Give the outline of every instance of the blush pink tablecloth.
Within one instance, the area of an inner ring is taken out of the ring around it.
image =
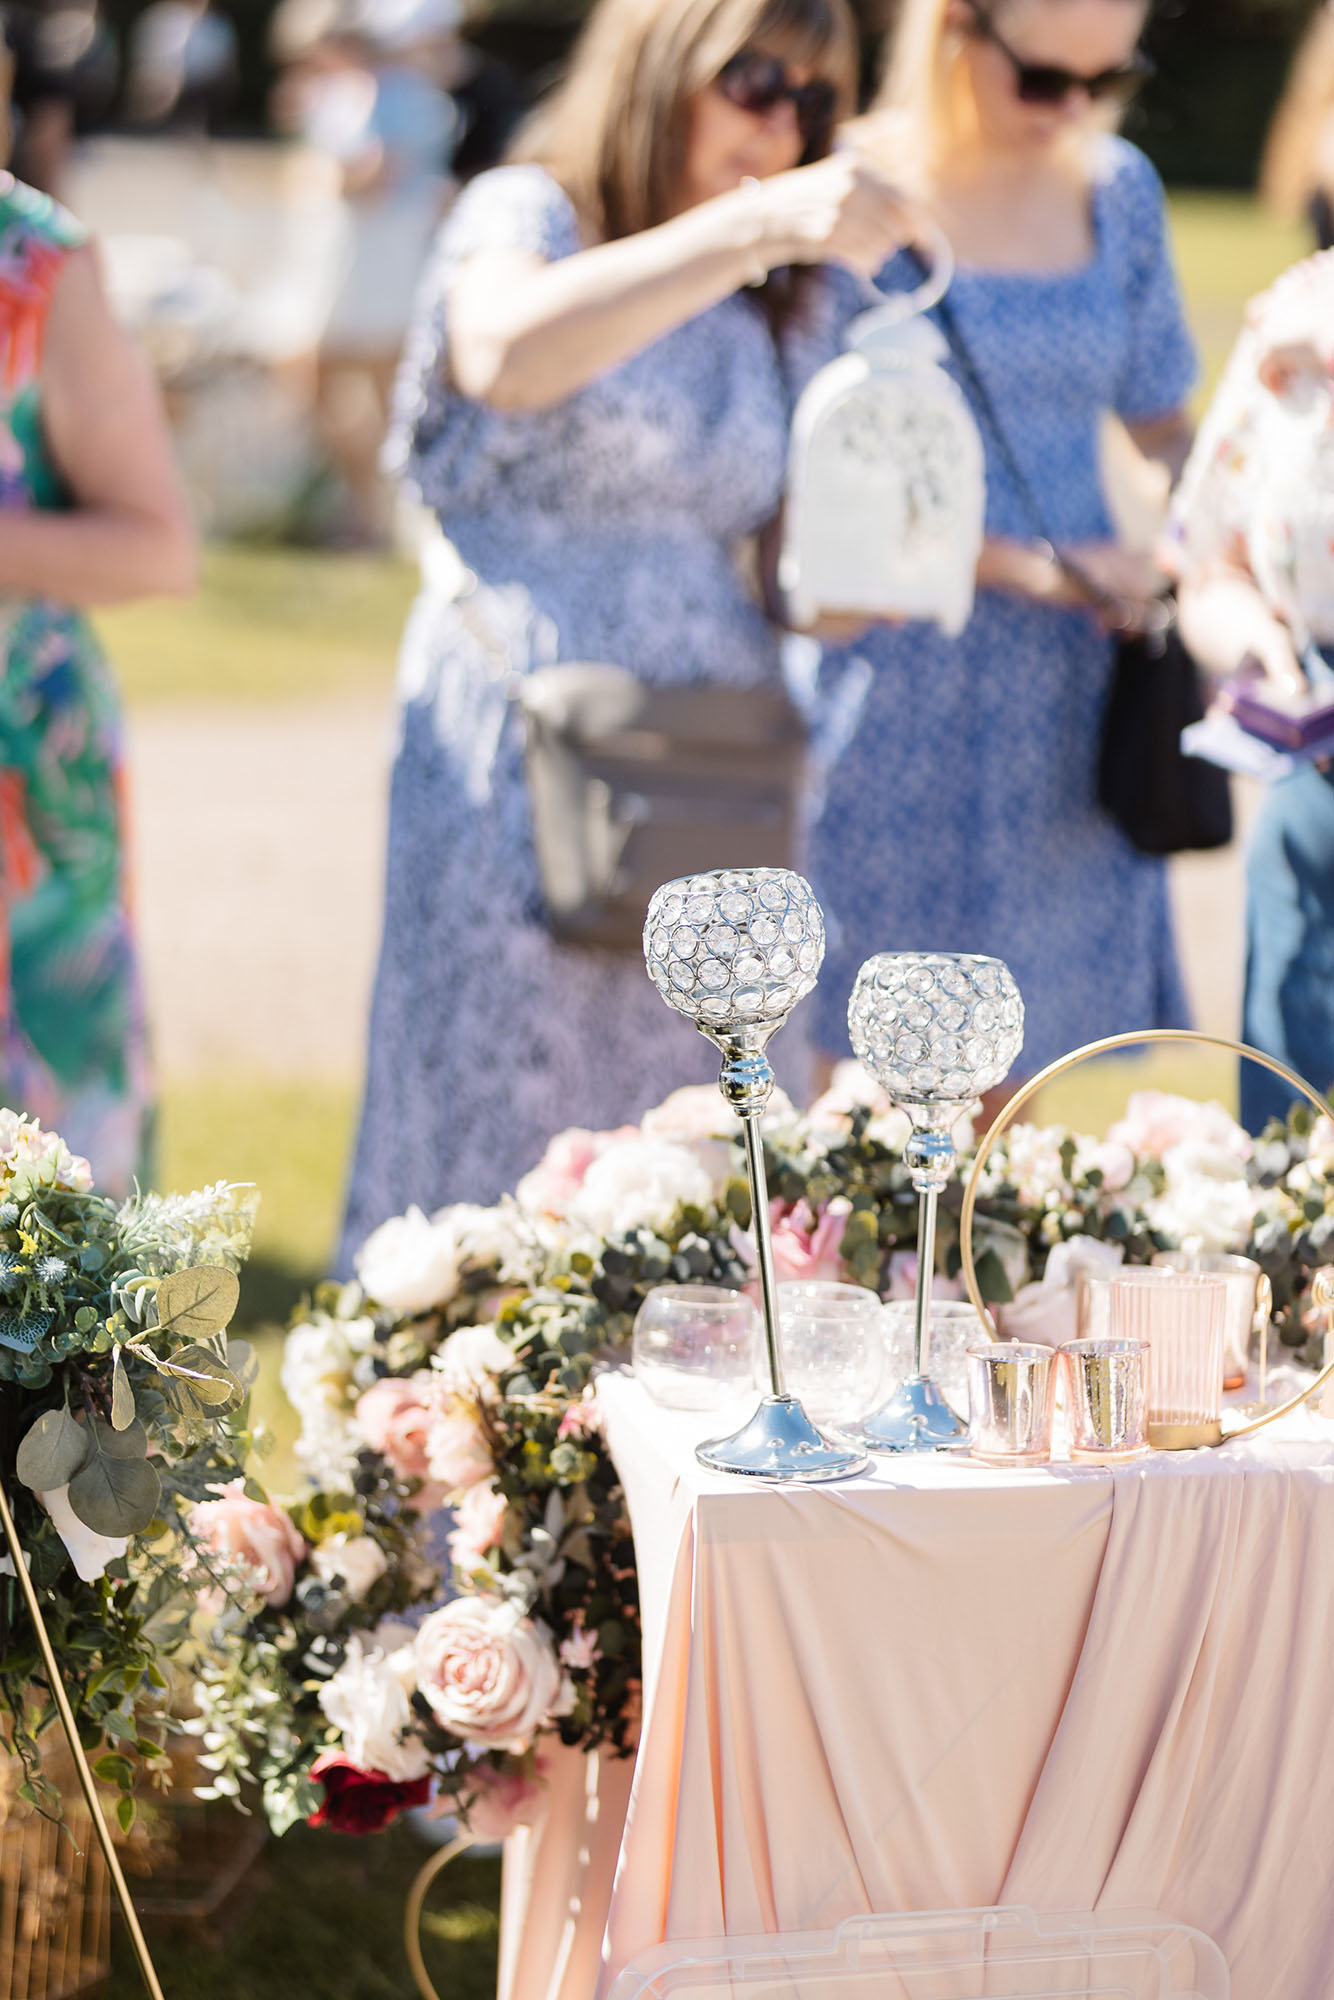
[[[1157,1909],[1214,1936],[1231,1965],[1234,2000],[1330,2000],[1334,1988],[1334,1424],[1304,1415],[1250,1442],[1106,1471],[1055,1467],[1008,1474],[949,1459],[890,1461],[855,1481],[797,1491],[706,1474],[692,1446],[719,1422],[659,1410],[627,1374],[604,1379],[598,1397],[632,1510],[645,1619],[646,1719],[636,1767],[557,1754],[545,1820],[506,1846],[500,2000],[594,2000],[633,1955],[665,1939],[829,1927],[851,1914],[1016,1903],[1045,1909]]]

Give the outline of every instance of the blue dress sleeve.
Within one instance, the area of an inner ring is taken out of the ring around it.
[[[1138,149],[1118,138],[1109,140],[1096,196],[1100,228],[1108,234],[1107,251],[1116,260],[1122,275],[1127,314],[1127,335],[1124,362],[1114,403],[1115,413],[1128,423],[1147,422],[1171,414],[1182,407],[1197,375],[1197,355],[1185,315],[1171,248],[1163,187],[1154,167]]]
[[[581,248],[576,214],[568,197],[543,167],[517,164],[481,174],[466,187],[439,230],[416,298],[395,387],[390,426],[383,456],[386,473],[402,483],[411,497],[443,513],[475,502],[486,483],[487,461],[498,463],[527,444],[528,421],[523,414],[500,413],[461,395],[449,381],[449,301],[459,266],[481,251],[523,250],[552,262]]]

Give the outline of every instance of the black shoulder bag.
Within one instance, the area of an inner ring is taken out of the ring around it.
[[[1203,760],[1185,755],[1180,746],[1181,731],[1205,713],[1198,668],[1177,632],[1174,600],[1163,597],[1161,627],[1119,638],[1103,726],[1098,772],[1098,800],[1140,852],[1159,857],[1186,850],[1207,850],[1227,845],[1232,836],[1232,808],[1227,773]],[[1117,602],[1055,547],[1044,526],[1040,503],[1006,436],[994,404],[946,299],[936,306],[941,326],[959,369],[1039,537],[1052,551],[1054,560],[1097,610],[1116,612]]]

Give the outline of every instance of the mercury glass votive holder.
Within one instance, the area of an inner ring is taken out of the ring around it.
[[[1065,1343],[1059,1351],[1066,1375],[1071,1460],[1077,1463],[1115,1462],[1142,1456],[1148,1448],[1147,1423],[1149,1349],[1142,1341],[1110,1338],[1092,1338]]]
[[[1042,1464],[1050,1459],[1058,1356],[1051,1347],[1015,1343],[993,1342],[973,1346],[968,1353],[969,1385],[969,1434],[972,1457],[994,1465]]]
[[[760,1339],[760,1324],[756,1307],[745,1293],[730,1288],[686,1283],[657,1286],[648,1292],[636,1317],[632,1338],[632,1370],[651,1398],[665,1407],[684,1410],[714,1410],[749,1392],[753,1386]]]
[[[1164,1269],[1223,1276],[1227,1284],[1228,1294],[1223,1363],[1223,1390],[1227,1392],[1243,1387],[1247,1375],[1251,1338],[1255,1327],[1259,1286],[1263,1271],[1258,1263],[1242,1255],[1219,1252],[1171,1250],[1154,1254],[1153,1264]]]
[[[1110,1293],[1111,1337],[1142,1341],[1149,1347],[1148,1440],[1159,1449],[1187,1449],[1220,1442],[1224,1343],[1228,1296],[1226,1279],[1221,1275],[1157,1271],[1149,1282],[1145,1273],[1124,1274],[1112,1281]]]
[[[785,1377],[790,1391],[798,1396],[811,1419],[818,1424],[853,1421],[877,1406],[884,1372],[883,1307],[877,1294],[863,1287],[832,1281],[780,1281],[777,1290]]]

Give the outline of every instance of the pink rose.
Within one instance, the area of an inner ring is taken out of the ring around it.
[[[639,1127],[625,1126],[612,1131],[598,1132],[573,1127],[551,1139],[541,1162],[520,1180],[516,1192],[517,1203],[528,1213],[563,1218],[581,1187],[591,1165],[613,1145],[639,1136]]]
[[[469,1833],[478,1841],[503,1841],[520,1826],[532,1826],[545,1790],[542,1776],[546,1761],[539,1757],[532,1772],[524,1767],[508,1770],[481,1763],[470,1773],[470,1790],[461,1802],[462,1814]]]
[[[307,1546],[286,1513],[271,1505],[250,1499],[244,1492],[241,1479],[223,1486],[219,1499],[197,1503],[191,1510],[189,1522],[191,1534],[220,1557],[244,1565],[251,1573],[255,1588],[273,1608],[286,1604],[291,1596],[297,1568],[307,1553]]]
[[[843,1275],[839,1251],[851,1202],[838,1196],[816,1215],[804,1199],[787,1209],[781,1202],[771,1203],[771,1232],[775,1267],[779,1281],[838,1281]]]
[[[427,1478],[429,1471],[428,1434],[437,1414],[438,1385],[432,1371],[421,1371],[408,1378],[381,1378],[358,1398],[354,1418],[369,1448],[383,1454],[395,1475],[400,1479]]]
[[[914,1252],[895,1252],[891,1257],[889,1270],[890,1282],[886,1296],[892,1301],[906,1300],[915,1297],[918,1269],[918,1253]],[[958,1299],[964,1296],[961,1279],[950,1279],[938,1270],[934,1275],[930,1294],[935,1298],[946,1300]]]
[[[883,1088],[854,1060],[848,1059],[836,1064],[828,1089],[810,1106],[806,1122],[811,1131],[828,1132],[846,1130],[856,1109],[865,1108],[875,1115],[882,1115],[892,1108]]]
[[[483,1566],[487,1553],[501,1542],[509,1504],[493,1481],[472,1485],[464,1494],[457,1508],[454,1527],[448,1538],[450,1559],[461,1575],[467,1576]]]
[[[450,1413],[435,1415],[426,1444],[430,1475],[449,1495],[462,1492],[492,1477],[495,1469],[493,1457],[482,1430],[466,1404],[457,1403]]]
[[[1249,1159],[1253,1141],[1222,1106],[1215,1101],[1206,1103],[1160,1091],[1144,1091],[1131,1094],[1124,1118],[1108,1130],[1107,1140],[1129,1148],[1137,1156],[1161,1159],[1166,1152],[1183,1143],[1193,1143],[1229,1152],[1238,1163]]]
[[[430,1614],[418,1629],[415,1647],[418,1687],[443,1727],[465,1741],[523,1751],[562,1695],[562,1677],[547,1630],[520,1615],[513,1603],[463,1595]]]
[[[584,1389],[580,1402],[569,1404],[561,1419],[556,1434],[558,1441],[571,1437],[578,1438],[601,1435],[602,1426],[594,1389],[589,1386]]]

